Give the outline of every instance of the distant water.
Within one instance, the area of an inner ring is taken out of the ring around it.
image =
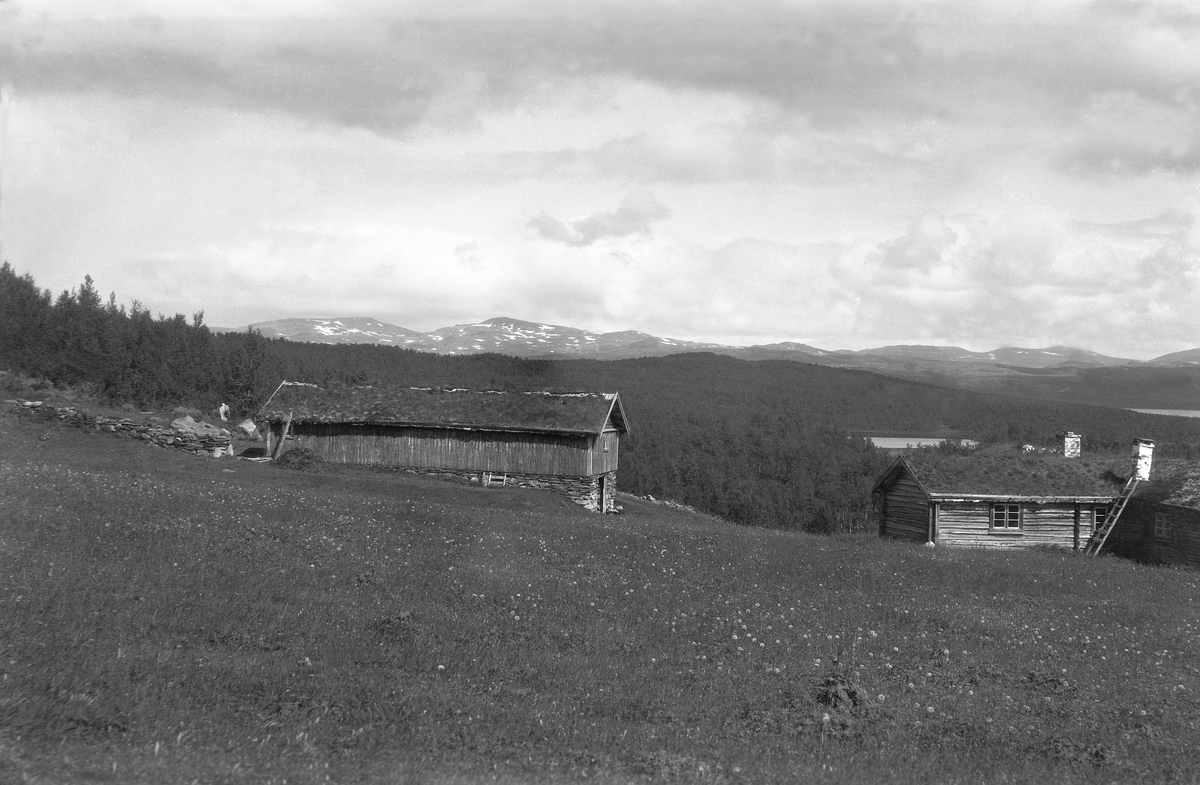
[[[943,438],[927,437],[896,437],[870,436],[865,438],[869,439],[875,447],[885,449],[903,449],[913,447],[928,447],[940,445],[947,440]],[[974,440],[960,440],[964,446],[973,447],[978,445]]]
[[[1135,409],[1131,410],[1141,413],[1161,415],[1185,417],[1200,417],[1200,410],[1159,409]]]

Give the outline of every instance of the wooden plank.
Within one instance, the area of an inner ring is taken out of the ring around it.
[[[282,448],[285,441],[286,441],[289,429],[292,423],[292,413],[290,413],[282,429],[279,439],[279,441],[270,457],[274,460],[278,455]]]
[[[589,476],[596,473],[591,444],[597,437],[403,427],[309,424],[295,426],[303,444],[327,461],[411,467],[569,476]],[[616,455],[610,459],[608,471],[616,471]]]
[[[927,541],[929,534],[931,508],[923,492],[909,473],[902,472],[897,475],[892,483],[881,490],[883,512],[881,526],[881,535],[891,537],[922,542]]]

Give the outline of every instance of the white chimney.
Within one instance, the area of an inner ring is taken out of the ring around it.
[[[1149,480],[1151,470],[1152,456],[1154,445],[1152,440],[1147,439],[1135,438],[1133,447],[1134,475],[1138,481],[1145,481]]]

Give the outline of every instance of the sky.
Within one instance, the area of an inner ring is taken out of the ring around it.
[[[484,2],[0,0],[0,144],[0,255],[56,294],[92,276],[99,291],[167,315],[203,311],[206,324],[230,327],[286,317],[366,316],[421,331],[504,316],[602,331],[634,329],[665,337],[745,345],[794,340],[830,350],[910,343],[974,348],[1067,345],[1140,360],[1200,345],[1200,5],[1163,2],[893,2],[581,0]]]

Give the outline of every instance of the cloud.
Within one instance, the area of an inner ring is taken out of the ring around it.
[[[574,247],[586,247],[602,239],[627,237],[650,234],[652,222],[665,219],[671,215],[671,211],[650,194],[630,194],[624,198],[615,211],[595,213],[585,218],[566,223],[543,212],[536,215],[528,221],[528,225],[536,234],[544,239]]]
[[[1194,313],[1200,306],[1200,248],[1191,239],[1194,223],[1192,217],[1174,211],[1149,219],[1109,224],[1065,222],[1042,214],[994,217],[925,215],[913,221],[901,236],[872,245],[860,245],[841,254],[829,269],[836,279],[857,297],[854,334],[941,343],[973,343],[975,348],[990,349],[997,346],[1071,344],[1140,356],[1139,346],[1156,344],[1165,339],[1194,342]]]
[[[461,4],[451,13],[432,5],[370,6],[252,24],[243,19],[170,17],[148,25],[145,16],[122,18],[113,12],[101,26],[90,19],[24,18],[14,51],[14,79],[19,89],[155,93],[171,100],[216,102],[243,110],[284,111],[306,118],[399,134],[422,122],[472,122],[479,114],[517,105],[550,84],[622,77],[678,89],[737,95],[774,104],[823,128],[846,129],[872,117],[967,117],[981,105],[1013,99],[1047,117],[1085,103],[1091,95],[1118,88],[1176,105],[1196,91],[1182,86],[1200,73],[1188,23],[1198,17],[1181,12],[1131,14],[1119,7],[1052,4],[1015,13],[1000,5],[947,6],[905,2],[840,3],[702,2],[690,4],[598,2],[550,5],[530,2],[505,4],[502,15],[488,4]],[[980,94],[983,79],[1008,85]]]
[[[1090,142],[1068,152],[1061,163],[1066,172],[1079,176],[1095,176],[1138,177],[1155,173],[1165,173],[1183,176],[1190,176],[1200,172],[1200,144],[1173,148],[1155,148],[1140,144]]]

